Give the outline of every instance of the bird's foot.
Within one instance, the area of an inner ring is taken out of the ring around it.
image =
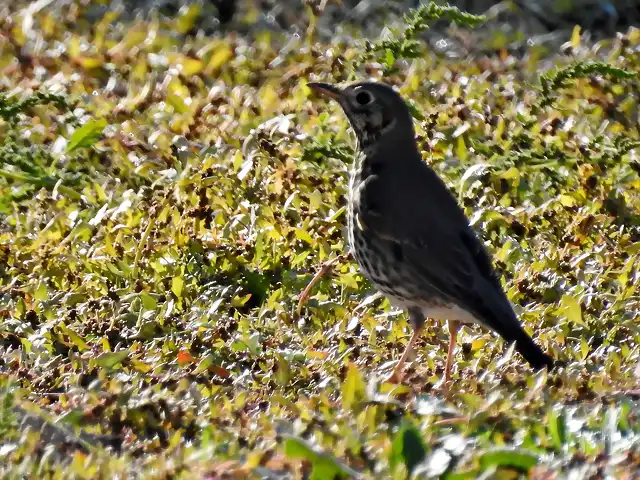
[[[402,383],[402,377],[394,372],[387,377],[383,380],[383,383],[388,383],[397,385]]]
[[[396,367],[390,375],[383,380],[383,383],[400,384],[403,382],[404,376],[402,371]]]
[[[450,387],[451,387],[453,383],[451,379],[452,378],[442,378],[438,383],[433,386],[432,391],[440,393],[447,397],[451,396],[451,391]]]

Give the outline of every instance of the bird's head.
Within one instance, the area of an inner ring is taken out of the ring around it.
[[[348,118],[356,134],[361,150],[376,144],[380,139],[388,135],[396,135],[398,141],[404,140],[404,136],[410,136],[413,142],[414,133],[412,118],[408,106],[399,94],[386,84],[370,82],[362,82],[343,87],[325,83],[312,83],[306,84],[314,91],[326,97],[336,100],[341,106]]]

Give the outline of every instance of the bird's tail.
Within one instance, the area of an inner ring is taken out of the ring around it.
[[[486,305],[485,309],[479,313],[489,327],[495,331],[509,343],[515,342],[515,348],[526,360],[534,369],[538,370],[546,367],[550,370],[554,364],[554,360],[537,345],[522,327],[513,309],[511,304],[502,290],[489,282],[485,282],[482,292],[482,298],[488,299],[486,303],[480,305]]]
[[[509,339],[511,342],[515,341],[515,347],[533,368],[537,370],[547,367],[549,369],[553,368],[554,363],[553,359],[547,354],[543,352],[539,346],[535,344],[533,340],[529,336],[523,329],[520,329],[516,332],[510,332],[517,334],[512,334]]]

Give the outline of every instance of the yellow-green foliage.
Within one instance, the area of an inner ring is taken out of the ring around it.
[[[111,13],[95,25],[82,20],[77,6],[60,16],[44,8],[24,23],[24,11],[6,21],[0,42],[0,219],[0,474],[8,478],[268,478],[391,478],[473,478],[495,469],[494,479],[560,472],[621,478],[640,465],[639,383],[640,341],[640,282],[639,33],[636,29],[591,51],[574,38],[574,56],[540,79],[546,64],[536,55],[441,59],[412,36],[409,50],[388,38],[382,48],[318,43],[261,32],[251,36],[187,36],[195,12],[188,10],[170,20],[122,23]],[[337,107],[311,97],[306,81],[384,76],[411,102],[423,157],[450,185],[493,254],[507,292],[527,330],[559,361],[557,371],[535,373],[498,338],[478,329],[463,330],[450,398],[431,390],[442,374],[448,336],[441,324],[429,322],[404,386],[381,384],[410,335],[405,316],[391,311],[387,300],[378,298],[352,262],[342,263],[316,286],[299,319],[294,315],[299,294],[323,262],[343,253],[344,196],[353,144],[346,119]],[[37,433],[19,428],[16,408],[29,406],[88,438],[82,449],[39,442]]]

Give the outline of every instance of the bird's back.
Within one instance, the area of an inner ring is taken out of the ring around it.
[[[426,314],[448,315],[462,322],[476,322],[496,332],[508,340],[519,342],[520,350],[534,366],[547,364],[550,359],[539,350],[523,330],[493,268],[488,254],[450,190],[432,169],[424,163],[416,152],[415,161],[402,160],[401,169],[391,158],[372,155],[365,159],[360,172],[353,180],[351,228],[357,260],[365,274],[380,290],[406,309],[419,305]]]

